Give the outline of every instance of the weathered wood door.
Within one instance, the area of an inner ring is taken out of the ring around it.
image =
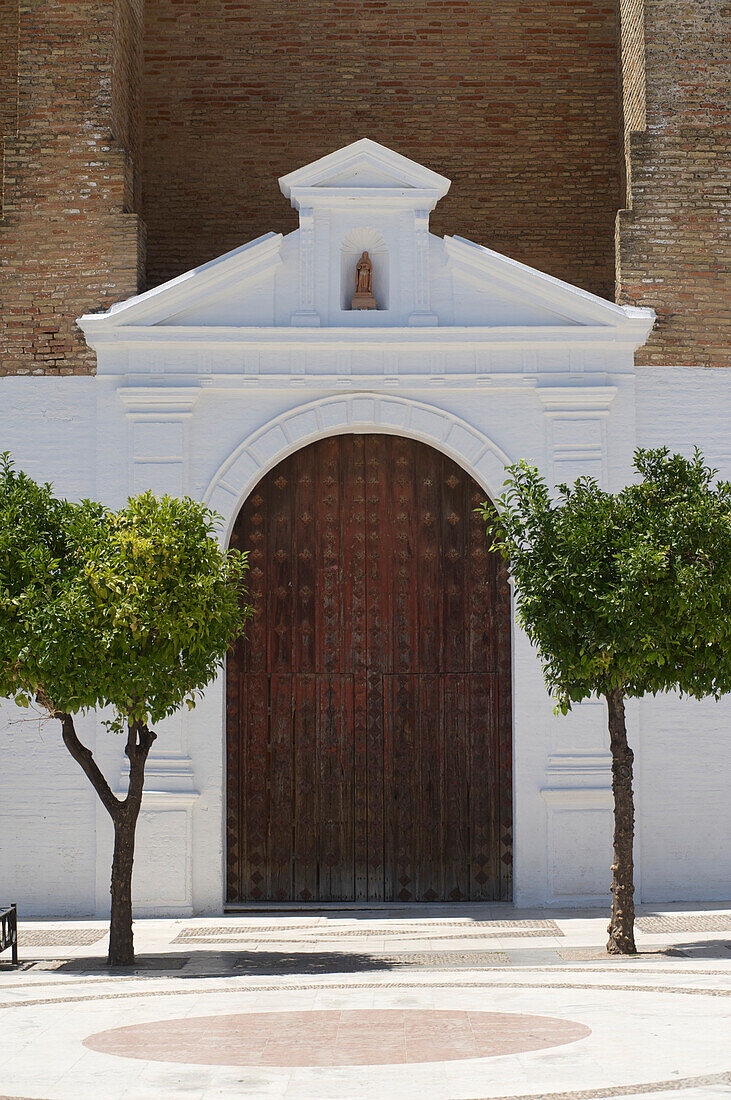
[[[227,674],[227,894],[229,900],[504,900],[510,897],[511,831],[510,598],[503,562],[488,552],[482,519],[473,511],[486,495],[462,468],[438,451],[416,441],[385,435],[344,435],[324,439],[291,455],[264,478],[242,507],[231,544],[250,551],[250,588],[256,616],[228,659]]]

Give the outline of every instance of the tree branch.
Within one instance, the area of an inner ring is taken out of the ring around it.
[[[129,721],[128,726],[128,736],[125,752],[130,762],[130,770],[128,791],[123,804],[126,808],[132,808],[136,816],[140,809],[144,780],[144,772],[147,756],[157,735],[143,723],[138,721]]]
[[[64,743],[72,756],[81,767],[89,779],[111,817],[115,821],[122,804],[113,793],[93,757],[91,750],[82,744],[77,735],[72,715],[61,711],[55,711],[54,716],[62,722],[62,735]]]

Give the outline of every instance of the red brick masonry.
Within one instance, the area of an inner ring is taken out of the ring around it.
[[[400,0],[312,0],[299,8],[257,0],[63,0],[5,0],[0,6],[0,143],[3,159],[0,229],[0,374],[92,374],[96,363],[73,320],[178,274],[269,230],[288,232],[297,222],[277,188],[276,177],[366,135],[450,177],[454,185],[433,216],[434,232],[460,234],[608,298],[628,303],[655,307],[660,322],[637,362],[673,365],[723,365],[731,362],[731,290],[720,228],[731,190],[726,45],[720,0],[426,0],[417,6]]]

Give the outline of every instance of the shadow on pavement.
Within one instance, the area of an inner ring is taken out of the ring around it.
[[[193,978],[251,975],[267,975],[338,974],[392,969],[392,962],[388,958],[363,954],[332,952],[310,952],[253,951],[249,952],[200,952],[183,955],[176,955],[167,953],[138,955],[132,967],[110,967],[102,957],[77,958],[63,961],[51,960],[37,960],[30,965],[34,971],[42,970],[65,973],[109,975],[141,974],[174,972],[178,977]]]
[[[662,953],[672,957],[682,957],[692,959],[729,959],[731,955],[731,940],[719,938],[668,945]]]

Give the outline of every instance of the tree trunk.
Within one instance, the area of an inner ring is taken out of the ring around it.
[[[136,820],[133,820],[130,814],[126,813],[120,815],[114,823],[114,849],[111,880],[111,907],[108,958],[108,964],[114,966],[128,966],[134,962],[134,953],[132,919],[132,877]]]
[[[129,723],[125,752],[130,762],[130,775],[127,797],[122,801],[114,795],[88,748],[81,743],[76,733],[72,714],[57,711],[55,716],[61,720],[64,744],[90,780],[113,821],[115,837],[110,891],[111,895],[111,910],[108,964],[114,966],[131,965],[134,961],[131,884],[134,854],[135,830],[141,806],[146,760],[156,735],[145,724],[135,721]]]
[[[615,688],[607,691],[608,719],[612,757],[612,781],[614,801],[614,830],[612,876],[612,908],[607,951],[612,954],[636,954],[634,930],[633,838],[634,834],[634,810],[632,784],[633,753],[627,742],[623,691]]]

